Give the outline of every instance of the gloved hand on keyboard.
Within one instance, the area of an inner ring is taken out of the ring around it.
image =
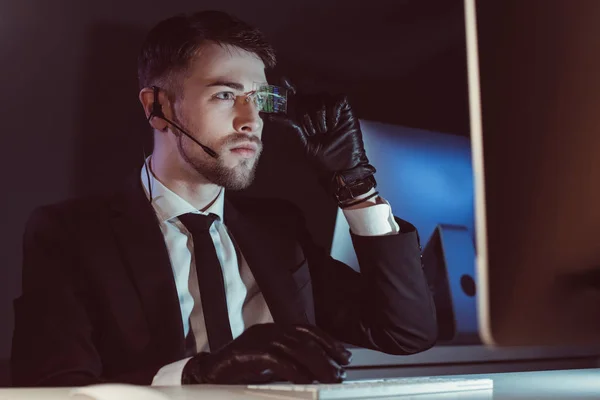
[[[201,353],[190,359],[184,368],[182,379],[182,384],[197,384],[201,383],[218,384],[247,384],[266,383],[276,381],[287,381],[298,384],[307,384],[315,382],[328,383],[340,383],[345,377],[344,366],[348,365],[351,359],[351,353],[338,342],[313,325],[280,325],[273,323],[253,325],[236,339],[215,353]]]

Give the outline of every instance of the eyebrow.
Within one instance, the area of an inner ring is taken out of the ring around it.
[[[225,86],[239,91],[243,91],[244,90],[244,86],[242,84],[235,82],[221,80],[217,80],[206,85],[206,87]]]

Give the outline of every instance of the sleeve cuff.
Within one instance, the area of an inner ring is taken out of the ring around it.
[[[395,234],[399,233],[400,229],[394,218],[389,202],[382,198],[378,198],[382,203],[359,209],[349,210],[342,210],[348,222],[351,232],[356,235],[363,236],[379,236]]]
[[[167,365],[161,368],[154,377],[151,386],[182,386],[182,376],[184,367],[187,363],[192,357],[190,357]]]

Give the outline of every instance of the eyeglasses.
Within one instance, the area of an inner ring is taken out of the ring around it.
[[[253,90],[244,94],[246,103],[252,101],[259,111],[259,112],[270,113],[287,113],[287,91],[285,88],[273,85],[254,83],[253,86]]]

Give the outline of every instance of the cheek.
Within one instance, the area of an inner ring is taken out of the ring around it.
[[[220,139],[225,137],[232,133],[232,116],[231,111],[212,107],[206,107],[201,110],[197,109],[194,114],[190,116],[189,120],[193,129],[194,136],[207,142],[218,143]]]

